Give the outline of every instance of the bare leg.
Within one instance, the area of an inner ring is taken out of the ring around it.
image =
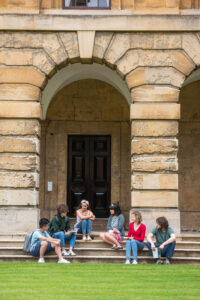
[[[105,235],[107,240],[111,242],[109,243],[114,245],[112,246],[120,246],[120,244],[115,237],[114,234],[110,233],[106,233],[106,235]]]
[[[61,252],[61,250],[60,246],[55,246],[54,250],[55,250],[56,255],[57,254],[59,260],[63,259]]]
[[[111,234],[109,233],[101,233],[100,236],[101,239],[105,242],[109,244],[112,244],[113,246],[113,241],[110,241],[109,235]]]
[[[105,242],[114,246],[120,246],[119,242],[116,240],[115,236],[111,233],[101,233],[100,236],[101,239]]]
[[[40,253],[40,258],[44,258],[44,256],[46,249],[48,245],[48,242],[44,241],[41,242]]]
[[[105,234],[107,233],[100,233],[99,237],[105,242],[106,242],[107,238],[106,240]]]

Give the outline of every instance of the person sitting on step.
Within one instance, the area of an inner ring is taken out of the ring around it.
[[[100,238],[105,242],[112,245],[112,247],[111,249],[115,250],[119,250],[124,248],[120,244],[122,240],[124,235],[124,222],[125,220],[120,208],[118,204],[116,202],[109,207],[110,211],[110,215],[111,214],[108,220],[107,228],[107,232],[106,233],[102,233],[100,234]]]
[[[49,225],[49,232],[52,237],[60,240],[60,243],[63,257],[64,256],[74,256],[76,255],[73,250],[75,246],[76,240],[76,235],[75,233],[70,231],[70,223],[68,215],[67,217],[68,210],[68,206],[63,204],[62,204],[58,206],[57,210],[57,214],[54,216]],[[65,251],[65,242],[69,240],[69,251]]]
[[[138,250],[142,250],[144,247],[144,239],[146,230],[146,226],[143,224],[142,223],[142,216],[140,212],[139,211],[135,211],[131,213],[132,220],[133,222],[129,224],[129,229],[127,237],[128,238],[126,244],[126,260],[125,264],[130,264],[131,256],[131,249],[133,252],[133,264],[137,264],[138,262],[137,256],[138,252]]]
[[[48,228],[49,220],[45,218],[41,218],[43,219],[40,219],[39,224],[40,229],[36,230],[33,234],[31,239],[31,243],[30,254],[35,257],[39,257],[38,263],[45,263],[45,261],[44,256],[54,249],[58,257],[58,263],[70,263],[70,262],[64,259],[61,252],[60,244],[60,240],[50,237],[49,233],[47,232]]]
[[[78,233],[82,233],[83,235],[82,239],[85,241],[87,240],[90,241],[91,239],[92,223],[95,219],[95,215],[93,213],[89,208],[89,201],[83,199],[81,202],[79,207],[76,212],[77,221],[74,227],[78,229]]]
[[[162,257],[166,257],[165,264],[170,264],[170,261],[173,255],[176,243],[176,238],[173,229],[169,227],[168,220],[164,217],[160,217],[156,219],[156,226],[147,237],[147,241],[148,241],[146,244],[148,249],[152,256],[157,247],[160,252],[161,256]],[[160,258],[156,258],[156,264],[162,264],[163,262]],[[156,238],[156,244],[155,244],[152,239],[154,235]]]

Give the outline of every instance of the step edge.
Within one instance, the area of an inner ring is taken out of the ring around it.
[[[90,256],[79,255],[72,257],[68,257],[68,259],[85,259],[83,258],[92,259],[125,259],[125,256]],[[12,259],[17,258],[34,259],[38,259],[37,257],[33,257],[28,255],[0,255],[0,259],[3,258],[10,258]],[[196,261],[200,261],[200,258],[194,257],[175,257],[171,260],[181,260]],[[153,257],[145,256],[138,256],[138,259],[142,259],[153,260]],[[51,258],[57,258],[56,254],[51,256],[46,256],[46,259]]]

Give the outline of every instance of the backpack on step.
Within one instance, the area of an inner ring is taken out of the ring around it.
[[[25,237],[24,244],[24,248],[23,246],[24,251],[29,253],[30,252],[31,244],[31,240],[34,232],[29,232],[31,233],[27,233]]]

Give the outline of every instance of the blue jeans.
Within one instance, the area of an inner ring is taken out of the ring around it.
[[[75,228],[78,228],[78,233],[87,234],[91,234],[92,228],[92,221],[89,219],[87,219],[80,222],[80,223],[75,226]]]
[[[165,246],[164,249],[161,250],[161,257],[165,257],[171,259],[173,255],[176,243],[177,242],[172,242],[174,243],[171,243]],[[146,245],[149,250],[150,253],[153,257],[152,248],[151,250],[151,245],[148,241],[146,244]],[[158,247],[161,245],[157,244],[154,246]]]
[[[52,237],[56,239],[60,239],[61,243],[61,245],[60,243],[61,247],[64,247],[65,246],[65,242],[68,241],[70,242],[70,247],[73,247],[74,249],[76,240],[76,235],[72,234],[71,234],[68,236],[67,237],[63,231],[59,231],[61,232],[54,233]]]
[[[131,259],[131,248],[133,252],[133,259],[137,261],[137,258],[138,250],[142,250],[144,247],[144,242],[141,242],[137,240],[127,240],[126,245],[126,259],[129,260]]]

